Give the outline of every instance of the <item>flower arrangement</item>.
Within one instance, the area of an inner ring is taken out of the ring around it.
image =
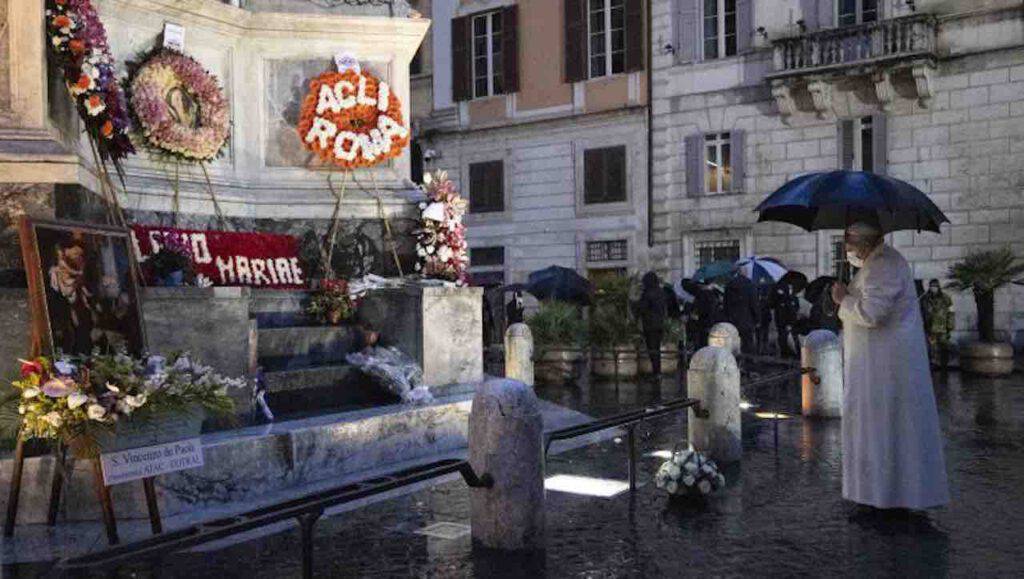
[[[686,450],[673,452],[672,458],[663,463],[655,475],[655,481],[657,488],[664,489],[669,495],[676,496],[704,497],[724,487],[726,482],[724,476],[719,471],[714,461],[708,459],[701,453],[689,446]]]
[[[343,72],[325,72],[310,82],[310,89],[301,106],[297,131],[305,147],[316,154],[324,161],[349,170],[362,167],[371,167],[398,156],[409,143],[409,132],[403,120],[401,101],[391,90],[389,85],[370,73],[350,69]]]
[[[110,54],[105,30],[90,0],[47,0],[46,20],[50,49],[58,66],[63,72],[66,84],[88,132],[93,138],[102,160],[117,162],[135,151],[127,133],[130,122],[123,93],[115,75],[113,59]]]
[[[156,253],[146,259],[145,263],[152,281],[160,285],[182,285],[185,275],[192,269],[193,258],[191,249],[186,241],[186,237],[167,233],[162,236],[159,249]]]
[[[104,354],[95,352],[90,356],[52,360],[45,357],[22,361],[20,378],[12,382],[17,395],[7,400],[7,404],[16,404],[24,438],[58,439],[87,450],[86,454],[94,455],[97,451],[96,437],[125,419],[144,420],[160,414],[197,405],[213,415],[231,415],[235,406],[227,392],[232,388],[246,387],[245,380],[225,378],[213,372],[211,368],[195,363],[187,354],[174,356],[169,362],[162,357],[152,356],[145,360],[131,357],[124,353]]]
[[[208,161],[217,157],[223,148],[230,132],[230,115],[227,101],[216,77],[207,71],[194,58],[163,48],[144,58],[129,80],[130,103],[146,143],[156,150],[190,161]]]
[[[420,227],[414,233],[417,238],[416,250],[419,259],[415,267],[416,271],[427,277],[439,278],[455,282],[459,285],[464,285],[467,279],[468,253],[465,237],[465,227],[462,220],[466,210],[467,204],[445,172],[441,171],[431,174],[425,175],[427,201],[420,203],[421,215]]]
[[[356,303],[350,294],[348,283],[344,280],[337,280],[325,279],[320,282],[319,290],[314,293],[306,310],[308,314],[316,317],[322,322],[336,325],[354,315]]]

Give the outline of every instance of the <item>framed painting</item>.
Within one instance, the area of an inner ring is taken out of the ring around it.
[[[87,354],[96,349],[107,351],[123,349],[135,356],[142,355],[146,347],[136,269],[129,232],[124,229],[73,222],[35,220],[25,217],[20,222],[20,238],[29,291],[33,325],[33,346],[37,354]]]

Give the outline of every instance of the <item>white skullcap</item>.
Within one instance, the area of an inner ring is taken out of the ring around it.
[[[847,227],[846,232],[852,236],[861,237],[877,237],[882,235],[882,232],[878,227],[865,222],[857,222]]]

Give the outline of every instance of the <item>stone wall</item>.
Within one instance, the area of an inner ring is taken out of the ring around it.
[[[584,271],[589,267],[620,267],[636,269],[646,262],[646,164],[645,115],[642,109],[609,114],[557,119],[514,127],[435,136],[429,146],[443,153],[433,166],[447,171],[464,196],[469,197],[469,164],[500,159],[504,162],[505,211],[499,213],[467,214],[467,241],[471,247],[505,247],[505,282],[524,281],[528,273],[554,264]],[[628,202],[611,208],[583,205],[583,155],[585,149],[625,145],[627,149]],[[585,258],[586,241],[625,239],[628,244],[628,259],[618,263],[588,263]]]
[[[742,71],[758,71],[763,52],[693,65],[661,60],[661,69],[655,71],[655,246],[651,263],[674,278],[694,273],[694,243],[705,240],[739,239],[742,254],[771,255],[812,276],[831,274],[831,232],[807,233],[786,224],[757,224],[753,207],[789,179],[806,172],[837,168],[838,120],[883,112],[869,87],[856,83],[837,84],[832,96],[832,110],[820,118],[812,112],[798,112],[785,119],[780,116],[761,74],[743,75]],[[1007,245],[1024,257],[1024,166],[1019,162],[1024,151],[1024,64],[1019,13],[998,13],[1011,22],[1002,28],[1011,36],[977,41],[1018,47],[980,51],[960,42],[953,53],[939,62],[933,79],[934,95],[926,108],[915,99],[898,94],[887,116],[887,174],[909,181],[928,194],[952,221],[938,233],[897,232],[888,241],[908,258],[918,279],[944,278],[949,265],[970,251]],[[687,197],[684,140],[690,134],[742,130],[745,135],[745,179],[739,193]],[[997,295],[997,327],[1013,339],[1024,329],[1024,290],[1011,286]],[[955,295],[958,333],[963,338],[973,333],[976,315],[970,295]],[[685,79],[711,70],[719,79],[703,85],[719,88],[706,93]],[[660,2],[655,30],[668,27],[672,16]]]

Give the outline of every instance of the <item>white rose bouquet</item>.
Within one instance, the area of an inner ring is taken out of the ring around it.
[[[671,458],[663,463],[655,475],[655,483],[658,488],[663,489],[671,496],[682,496],[703,497],[709,495],[725,486],[725,478],[719,471],[715,462],[690,446],[685,450],[674,450]]]

